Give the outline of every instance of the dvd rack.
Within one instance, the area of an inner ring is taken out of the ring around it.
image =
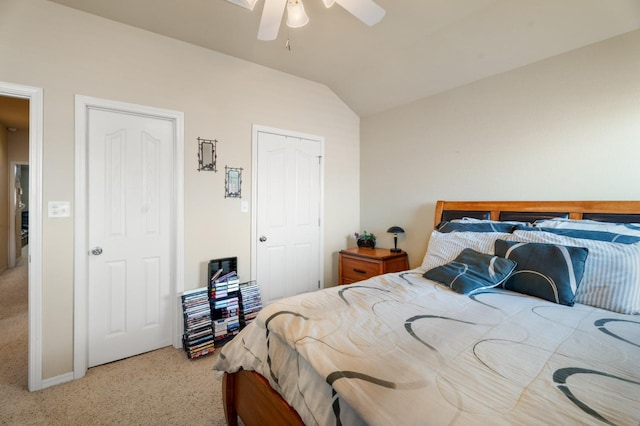
[[[237,272],[237,257],[228,257],[224,258],[213,259],[208,262],[208,278],[207,282],[210,283],[219,278],[220,275],[224,275],[233,272]],[[214,275],[218,275],[215,278]],[[222,270],[222,272],[218,271]]]
[[[197,358],[214,352],[214,334],[212,328],[212,319],[207,288],[203,287],[198,289],[186,291],[181,295],[184,320],[183,347],[189,359]]]
[[[250,281],[245,283],[240,284],[239,291],[239,299],[240,313],[239,317],[241,330],[243,328],[255,319],[262,307],[259,285],[254,281]]]

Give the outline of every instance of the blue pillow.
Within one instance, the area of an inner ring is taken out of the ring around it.
[[[588,249],[581,247],[576,247],[542,243],[526,243],[497,239],[495,245],[495,254],[517,262],[517,268],[504,283],[503,288],[510,290],[538,297],[552,302],[569,306],[573,306],[576,291],[584,273],[585,264],[588,254]]]
[[[495,287],[502,283],[516,267],[516,262],[497,256],[481,253],[469,248],[465,248],[453,261],[429,270],[422,275],[428,279],[439,282],[445,285],[455,291],[462,294],[468,294],[477,290]]]
[[[625,223],[603,222],[586,219],[578,220],[554,218],[554,219],[536,221],[534,225],[544,228],[554,228],[601,231],[625,235],[640,236],[640,224],[636,223]]]
[[[591,230],[570,229],[562,228],[529,227],[527,228],[518,228],[519,230],[534,231],[540,231],[553,233],[559,235],[576,238],[618,243],[625,244],[632,244],[640,242],[640,237],[636,236],[619,234],[610,232]]]
[[[494,232],[511,233],[517,226],[511,223],[493,222],[476,222],[468,223],[462,222],[444,221],[437,226],[437,230],[442,233],[461,232]]]

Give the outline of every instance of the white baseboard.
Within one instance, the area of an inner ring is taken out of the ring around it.
[[[42,380],[42,385],[41,389],[43,389],[71,381],[75,378],[73,372],[69,372],[61,375],[46,379]]]

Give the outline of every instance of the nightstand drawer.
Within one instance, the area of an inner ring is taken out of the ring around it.
[[[380,274],[380,262],[370,262],[360,259],[356,259],[344,256],[342,260],[342,276],[345,281],[360,281]]]
[[[346,249],[340,251],[339,256],[339,285],[349,284],[367,279],[385,273],[403,271],[409,269],[407,252],[392,252],[388,249],[378,248],[359,248],[355,247]]]

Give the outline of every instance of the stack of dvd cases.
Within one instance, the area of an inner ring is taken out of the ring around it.
[[[219,347],[232,338],[240,331],[239,316],[239,306],[238,291],[240,282],[235,270],[225,273],[224,268],[221,268],[213,273],[209,285],[209,300],[211,309],[214,340],[215,347]]]
[[[192,359],[214,352],[214,335],[212,327],[212,320],[207,288],[200,288],[195,290],[185,291],[182,296],[182,302],[184,318],[184,323],[183,346],[187,354],[188,358]]]
[[[240,305],[240,326],[243,328],[255,319],[262,307],[260,292],[259,287],[255,281],[249,281],[251,282],[244,283],[240,285],[239,301]]]

